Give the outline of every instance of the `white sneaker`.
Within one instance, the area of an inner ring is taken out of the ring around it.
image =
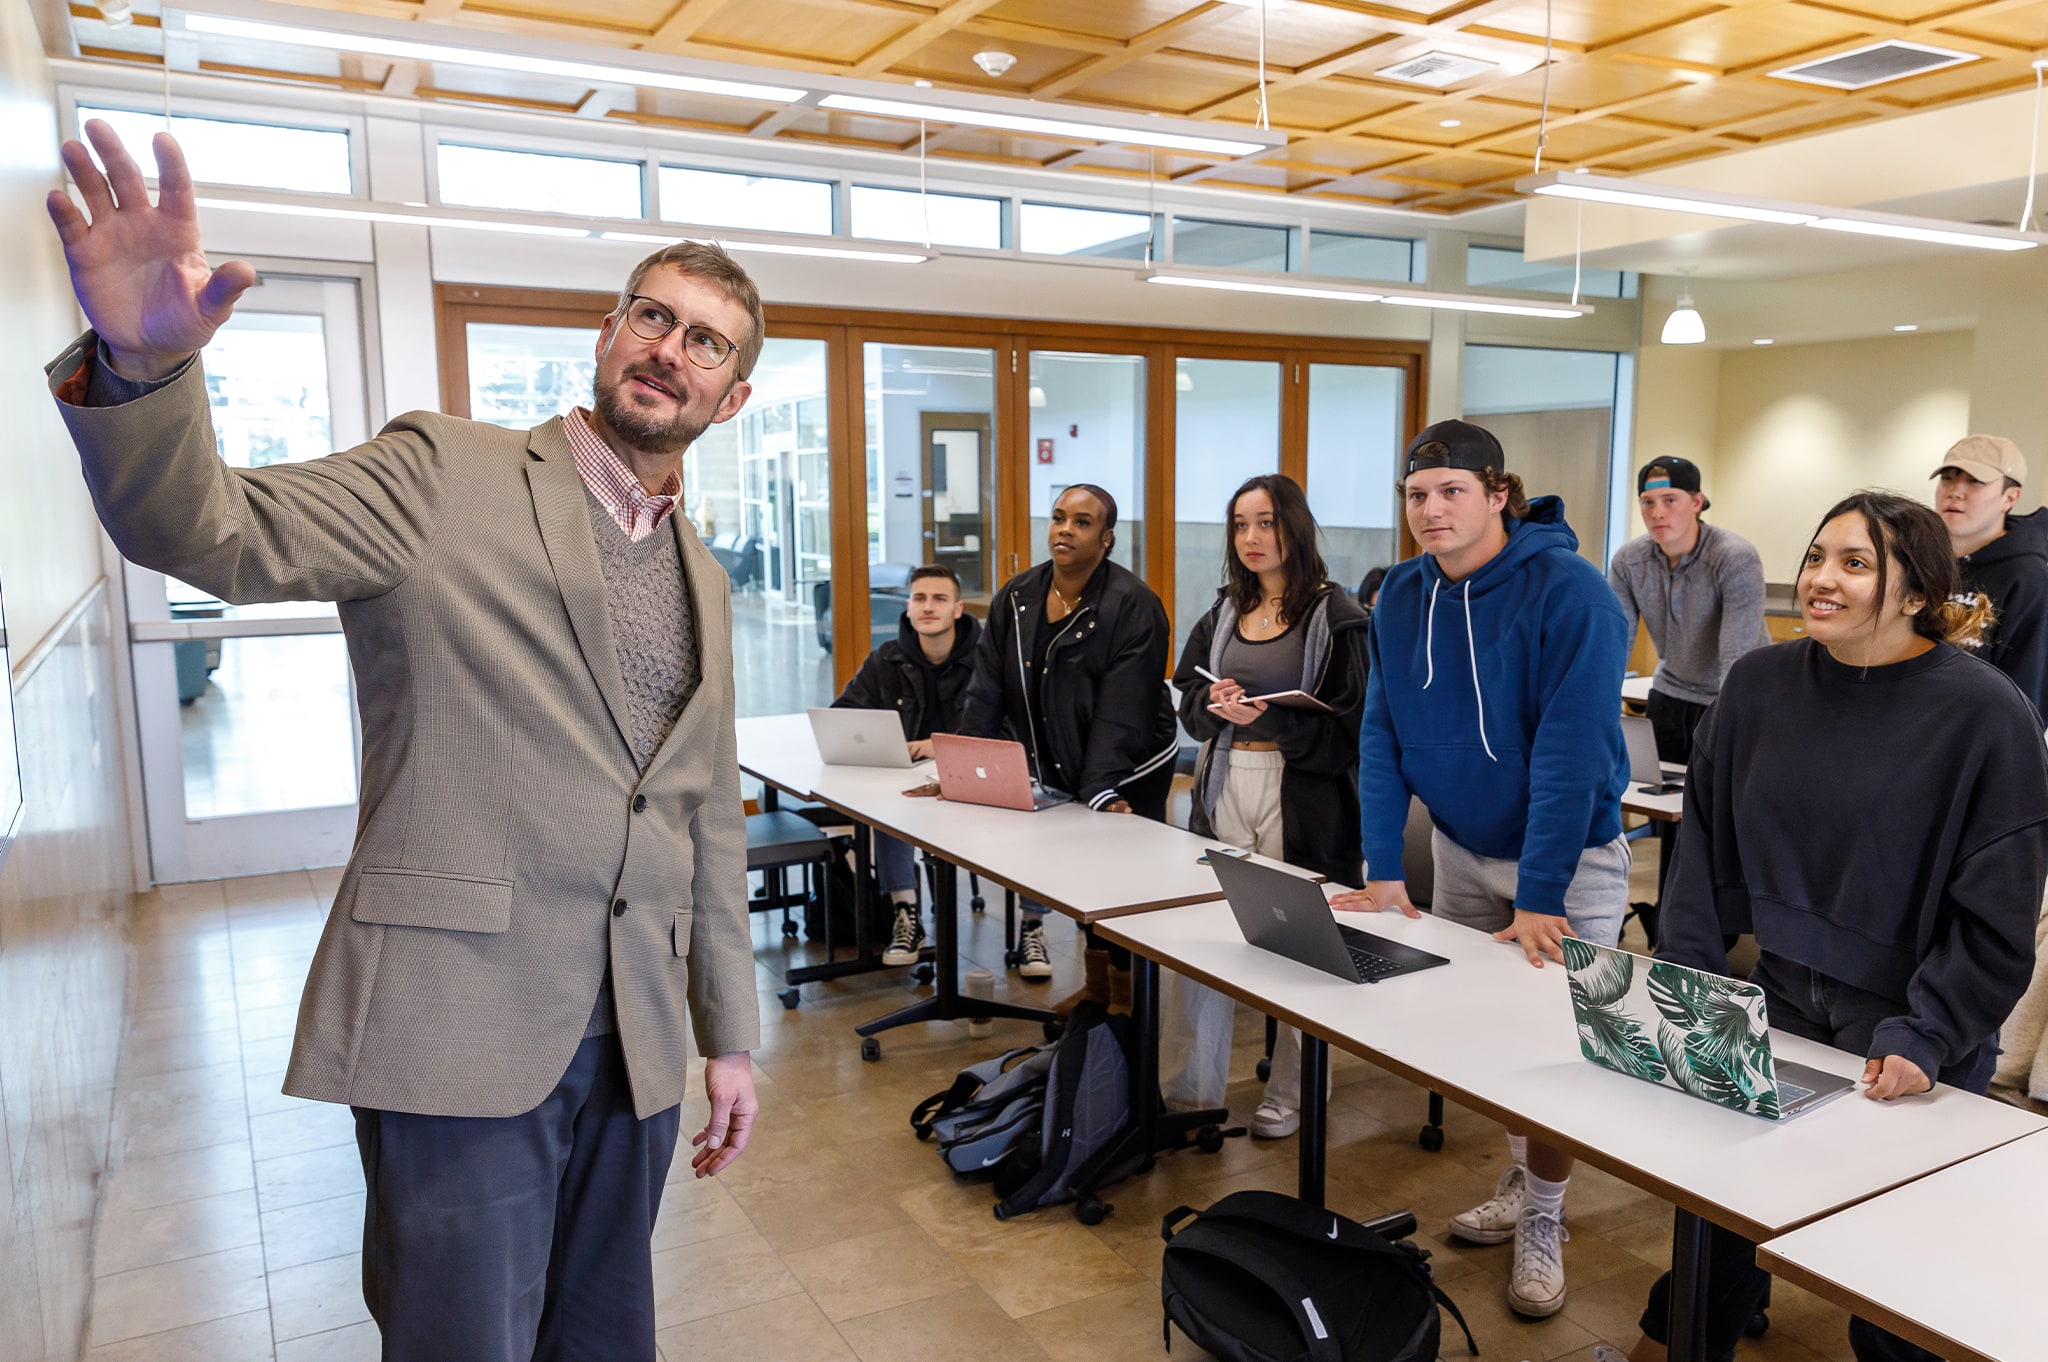
[[[898,904],[895,910],[893,927],[890,940],[882,955],[882,963],[889,967],[900,967],[916,964],[926,938],[919,909],[915,904]]]
[[[1258,1105],[1248,1123],[1250,1134],[1258,1139],[1280,1139],[1296,1134],[1301,1124],[1301,1115],[1298,1109],[1285,1106],[1271,1098],[1265,1098]]]
[[[1515,1237],[1521,1216],[1527,1204],[1526,1169],[1522,1164],[1511,1164],[1498,1178],[1494,1196],[1479,1205],[1452,1217],[1448,1228],[1452,1237],[1474,1244],[1499,1244]]]
[[[1019,961],[1017,972],[1023,979],[1046,979],[1051,977],[1053,970],[1041,922],[1026,922],[1020,929],[1018,941]]]
[[[1569,1237],[1560,1218],[1531,1207],[1523,1212],[1514,1234],[1514,1260],[1507,1285],[1507,1301],[1517,1314],[1540,1318],[1556,1314],[1563,1306],[1566,1294],[1561,1245]]]

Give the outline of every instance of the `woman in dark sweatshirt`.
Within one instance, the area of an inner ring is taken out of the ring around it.
[[[1810,545],[1795,589],[1808,637],[1744,655],[1697,731],[1675,864],[1666,890],[1659,957],[1726,973],[1724,934],[1754,933],[1760,956],[1750,978],[1765,991],[1772,1028],[1865,1055],[1865,1099],[1907,1099],[1941,1082],[1982,1093],[1994,1069],[1997,1030],[2030,980],[2035,925],[2048,872],[2048,758],[2031,705],[2007,676],[1953,645],[1980,630],[1983,606],[1957,599],[1958,574],[1943,522],[1925,505],[1890,493],[1858,492],[1829,511]],[[1727,1360],[1768,1285],[1749,1241],[1721,1228],[1712,1230],[1707,1304],[1708,1358]],[[1859,1319],[1849,1332],[1859,1362],[1900,1362],[1934,1356]],[[1654,1286],[1630,1362],[1662,1362],[1669,1303],[1669,1276]]]

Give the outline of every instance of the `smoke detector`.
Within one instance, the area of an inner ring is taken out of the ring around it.
[[[992,78],[1002,78],[1015,64],[1017,59],[1014,55],[1004,51],[991,49],[978,52],[971,58],[979,68]]]

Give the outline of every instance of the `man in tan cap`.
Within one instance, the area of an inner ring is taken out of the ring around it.
[[[1961,567],[1965,590],[1988,601],[1996,615],[1977,648],[1978,655],[2009,675],[2036,706],[2037,713],[2048,710],[2048,511],[2012,515],[2028,473],[2026,458],[2014,442],[1999,436],[1968,435],[1951,447],[1933,477],[1940,481],[1934,502],[1946,525]]]

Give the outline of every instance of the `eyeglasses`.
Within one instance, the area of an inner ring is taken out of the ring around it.
[[[624,320],[635,335],[650,343],[664,340],[681,322],[672,311],[659,301],[640,295],[629,295]],[[691,324],[684,326],[684,354],[698,367],[708,370],[719,369],[735,352],[738,346],[709,327]]]

